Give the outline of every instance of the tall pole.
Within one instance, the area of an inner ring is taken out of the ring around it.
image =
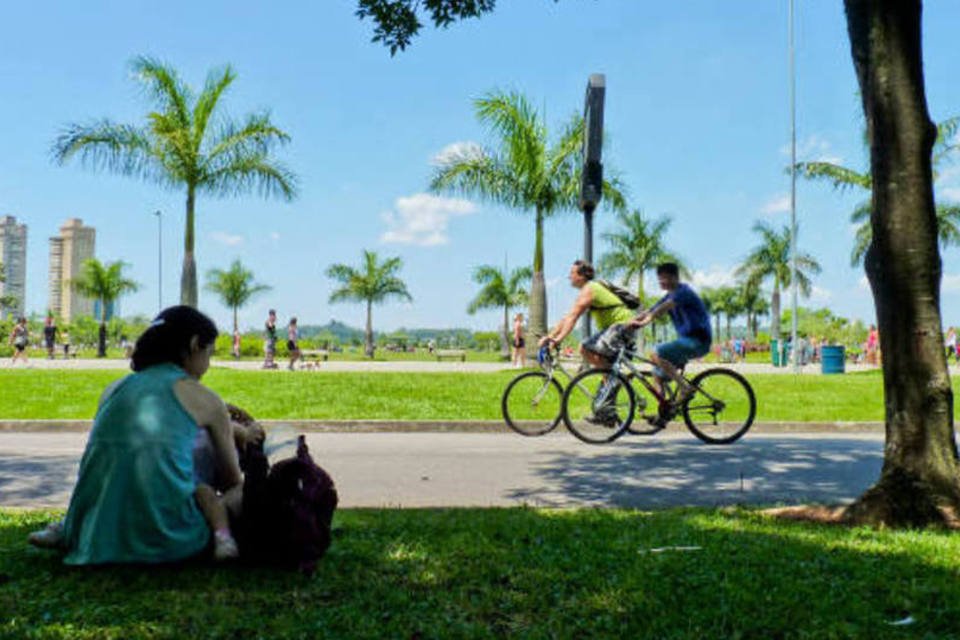
[[[157,217],[158,223],[158,312],[163,310],[162,297],[162,214],[160,210],[158,210],[153,213]]]
[[[584,135],[582,147],[582,159],[583,163],[580,196],[580,205],[584,215],[584,250],[583,259],[589,263],[593,264],[593,214],[602,196],[602,164],[603,116],[605,96],[605,76],[601,74],[593,74],[589,77],[586,91],[584,109]],[[582,323],[584,337],[591,334],[590,313],[585,313]]]
[[[791,263],[792,309],[791,349],[794,373],[799,373],[800,367],[800,356],[798,348],[798,289],[797,266],[797,241],[798,229],[796,215],[796,128],[795,87],[796,81],[794,43],[794,0],[789,0],[789,64],[790,86],[791,165],[791,194],[790,198],[791,214]]]

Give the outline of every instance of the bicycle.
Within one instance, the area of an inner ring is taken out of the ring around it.
[[[692,396],[681,398],[675,383],[664,381],[662,393],[654,383],[653,362],[637,355],[632,348],[622,347],[609,367],[588,370],[580,373],[569,383],[562,399],[562,417],[570,432],[585,443],[598,444],[611,442],[627,432],[643,435],[651,435],[665,428],[669,421],[681,414],[688,429],[700,440],[709,444],[729,444],[741,438],[751,427],[756,414],[756,398],[751,386],[743,376],[727,368],[713,368],[702,371],[692,378],[686,378],[681,368],[680,373],[693,388]],[[650,365],[650,369],[640,369],[633,361]],[[639,407],[642,421],[633,425]],[[637,390],[632,381],[639,383]]]
[[[506,388],[501,399],[501,411],[506,424],[514,431],[525,436],[539,436],[548,433],[557,427],[561,420],[562,399],[564,389],[555,374],[559,371],[569,381],[574,379],[576,372],[572,373],[565,368],[549,347],[542,347],[538,352],[537,360],[542,370],[522,373],[511,381]]]

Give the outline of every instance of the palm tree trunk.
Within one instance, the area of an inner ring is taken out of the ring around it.
[[[511,344],[509,326],[509,312],[510,308],[509,305],[504,305],[504,312],[502,336],[501,353],[504,359],[509,360],[511,355],[510,348]]]
[[[543,230],[544,217],[539,207],[536,212],[535,223],[535,248],[533,260],[533,272],[529,302],[529,320],[527,346],[529,352],[534,352],[539,338],[547,334],[547,306],[544,275],[543,271],[544,265]]]
[[[872,239],[865,257],[866,272],[874,295],[883,361],[886,439],[883,465],[879,481],[848,508],[845,515],[850,522],[916,527],[947,521],[946,509],[960,514],[960,466],[954,434],[953,399],[944,353],[940,306],[941,263],[937,241],[937,227],[932,184],[931,153],[937,132],[928,114],[923,81],[920,1],[916,0],[889,2],[845,0],[849,36],[870,136],[872,187],[871,219]]]
[[[98,333],[98,351],[97,358],[106,358],[106,300],[101,297],[100,300],[100,325]]]
[[[365,331],[365,356],[369,358],[374,358],[374,350],[372,324],[372,301],[368,299],[367,302]]]
[[[781,322],[780,313],[780,285],[779,280],[775,279],[774,283],[774,287],[771,300],[771,337],[774,339],[779,340],[780,336],[780,326]]]
[[[195,239],[195,189],[193,185],[188,185],[188,191],[186,205],[186,215],[184,245],[184,255],[181,279],[181,304],[197,308],[198,302],[197,277],[196,265],[194,257]]]

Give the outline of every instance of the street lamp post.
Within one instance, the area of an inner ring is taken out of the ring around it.
[[[602,196],[602,184],[603,176],[601,158],[603,135],[603,119],[605,92],[605,74],[592,74],[589,78],[585,96],[584,113],[584,134],[582,150],[583,162],[580,198],[580,207],[584,214],[584,261],[593,264],[593,214]],[[583,326],[584,336],[590,335],[591,329],[589,313],[584,315]]]
[[[791,219],[791,269],[792,301],[791,352],[793,371],[799,373],[801,355],[798,349],[798,291],[797,268],[797,241],[798,229],[796,215],[796,127],[795,88],[796,82],[795,61],[794,24],[794,0],[789,0],[789,63],[790,85],[790,115],[791,137],[791,193],[790,197]]]
[[[162,300],[162,212],[158,209],[154,213],[158,221],[158,312],[163,309]]]

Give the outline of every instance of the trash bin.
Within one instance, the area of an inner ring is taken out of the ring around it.
[[[841,345],[821,346],[821,369],[823,374],[841,374],[845,372],[845,347]]]
[[[781,366],[780,347],[778,339],[771,339],[770,345],[771,357],[772,366],[777,367]]]

